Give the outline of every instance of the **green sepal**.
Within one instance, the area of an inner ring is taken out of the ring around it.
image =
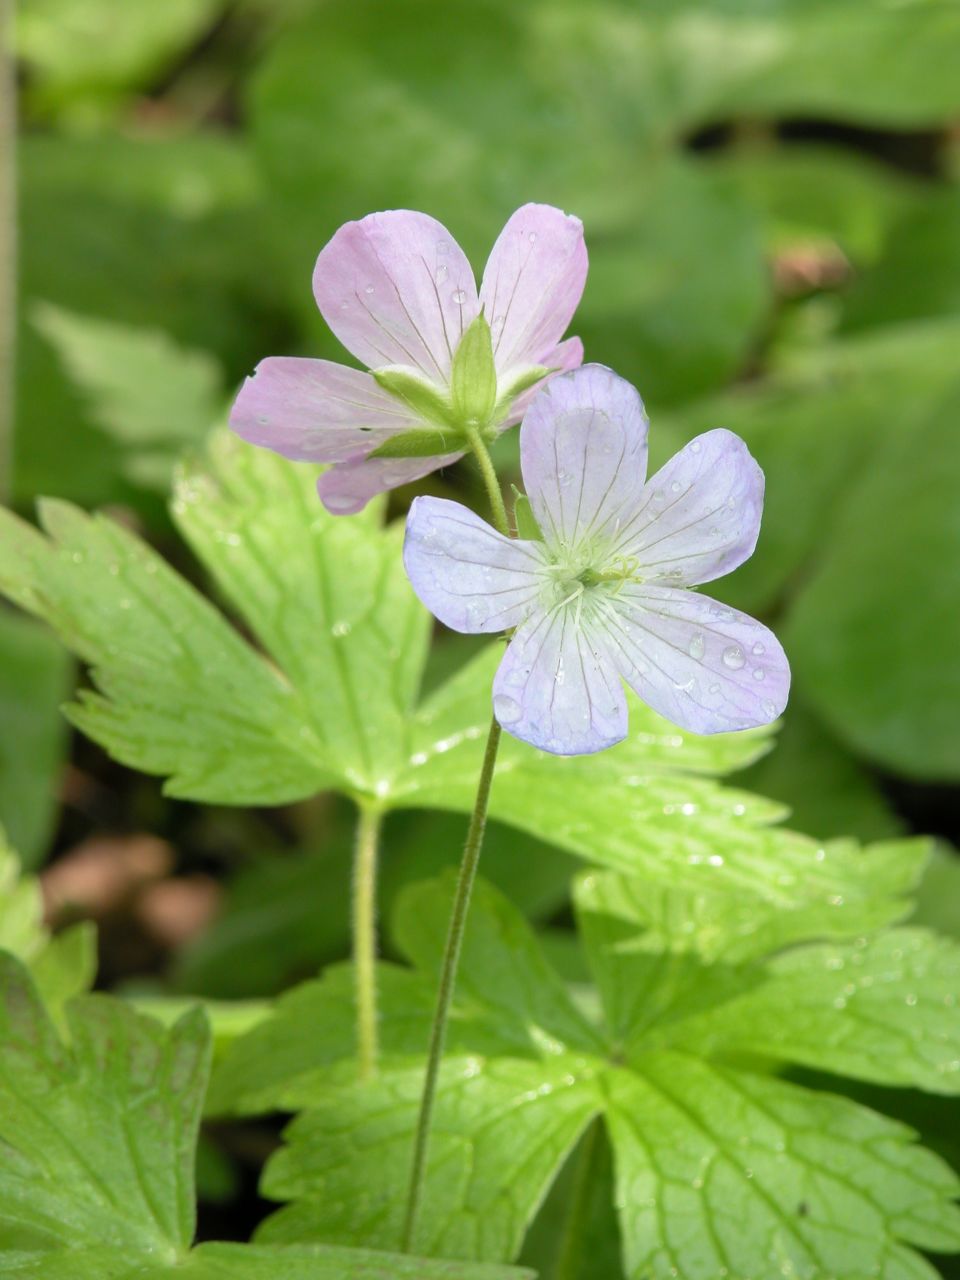
[[[375,448],[367,457],[374,458],[403,458],[424,457],[448,453],[468,447],[467,443],[459,432],[448,428],[446,431],[414,428],[400,433]]]
[[[522,367],[501,390],[493,414],[493,420],[498,423],[504,421],[508,416],[515,400],[523,393],[551,374],[559,370],[538,365]]]
[[[374,379],[384,390],[402,401],[420,417],[426,421],[445,427],[453,426],[455,421],[450,402],[440,390],[413,371],[403,366],[387,366],[372,372]]]
[[[497,380],[490,327],[481,312],[464,332],[453,358],[451,377],[451,401],[458,420],[484,426],[490,422],[497,400]]]
[[[515,495],[513,512],[514,528],[519,539],[533,541],[543,541],[542,532],[532,510],[532,506],[527,495],[523,493],[515,486],[511,486]]]

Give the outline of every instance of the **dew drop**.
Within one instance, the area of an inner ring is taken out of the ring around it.
[[[762,681],[765,677],[765,671],[760,667],[755,667],[752,672],[753,679],[756,681]]]
[[[520,704],[513,698],[502,694],[496,694],[493,699],[494,711],[498,721],[504,725],[512,724],[520,718],[522,711]]]
[[[653,496],[654,501],[660,502],[663,501],[665,495],[663,489],[658,489],[654,491]]]
[[[528,239],[531,244],[535,243],[537,239],[537,233],[533,232],[529,232]]]
[[[347,621],[342,620],[334,623],[331,628],[331,634],[338,639],[349,635],[352,629],[351,624]]]
[[[698,661],[703,658],[705,651],[705,640],[703,634],[698,632],[694,634],[689,643],[688,652],[691,657]]]
[[[682,487],[681,483],[679,481],[675,481],[671,483],[670,489],[674,493],[679,493]]]
[[[369,295],[374,293],[375,289],[373,284],[368,284],[364,290],[365,294]]]
[[[753,645],[751,651],[754,656],[761,656],[765,651],[763,644],[758,642]]]
[[[700,441],[695,441],[691,443],[690,448],[691,453],[696,454],[700,453],[702,447]]]
[[[909,993],[905,998],[905,1003],[911,1007],[916,1006],[918,999],[917,995],[913,993]]]
[[[745,657],[742,648],[737,645],[732,645],[724,649],[722,655],[723,664],[730,669],[735,670],[741,669],[745,663]]]
[[[448,274],[448,269],[446,265],[442,264],[437,267],[435,275],[435,280],[438,285],[442,284],[446,281]]]
[[[764,714],[772,719],[776,716],[777,713],[775,704],[769,700],[764,700],[761,705]]]
[[[719,683],[714,683],[709,686],[708,692],[713,695],[720,693],[721,687]]]
[[[452,296],[455,303],[461,306],[466,300],[466,295],[465,291],[461,289],[456,289]]]

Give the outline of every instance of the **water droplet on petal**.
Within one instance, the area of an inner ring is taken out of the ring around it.
[[[375,288],[373,284],[368,284],[365,288],[364,292],[368,295],[373,293]]]
[[[751,651],[754,656],[761,656],[765,651],[763,644],[758,642],[754,644]]]
[[[337,638],[342,638],[350,634],[352,628],[350,622],[341,620],[334,623],[331,628],[331,634]]]
[[[688,648],[688,652],[690,656],[698,661],[703,658],[705,651],[705,640],[703,634],[698,632],[691,638]]]
[[[772,719],[776,716],[776,706],[771,700],[764,700],[761,705],[764,714]]]
[[[696,454],[700,452],[702,447],[700,441],[695,441],[691,443],[690,448],[691,453]]]
[[[717,694],[721,691],[721,687],[719,683],[714,683],[709,686],[708,692],[713,695]]]
[[[765,677],[765,673],[763,669],[759,667],[755,667],[752,672],[753,679],[757,681],[762,681]]]
[[[466,295],[465,291],[461,289],[456,289],[452,296],[455,303],[461,306],[466,300]]]
[[[671,483],[670,489],[674,493],[680,493],[682,486],[679,481],[675,481]]]
[[[530,232],[528,236],[529,241],[531,244],[536,242],[537,238],[537,234],[534,232]]]
[[[446,281],[448,274],[448,269],[446,265],[442,264],[437,267],[435,275],[435,280],[438,285],[442,284]]]
[[[511,697],[501,694],[496,694],[493,700],[494,712],[498,721],[503,725],[508,725],[517,721],[523,712],[519,703]]]
[[[743,667],[745,663],[745,657],[742,648],[738,645],[732,645],[724,649],[722,655],[723,664],[727,667],[733,670],[737,670]]]

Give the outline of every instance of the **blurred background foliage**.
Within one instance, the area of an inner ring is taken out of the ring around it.
[[[592,265],[576,325],[590,359],[610,364],[638,385],[650,410],[655,465],[697,432],[722,425],[744,435],[767,474],[767,504],[759,553],[718,592],[778,628],[794,666],[795,692],[776,751],[736,780],[793,808],[793,825],[822,838],[844,833],[875,839],[912,829],[957,839],[960,729],[960,5],[951,0],[437,0],[20,0],[15,40],[20,69],[20,316],[15,504],[27,511],[41,492],[114,509],[192,571],[169,528],[165,505],[174,458],[222,418],[237,381],[265,354],[342,355],[314,307],[309,280],[316,253],[341,222],[389,206],[425,209],[446,223],[478,267],[508,213],[527,200],[551,202],[583,217]],[[85,741],[69,744],[57,708],[75,677],[59,646],[32,622],[0,614],[0,817],[28,864],[96,853],[105,835],[159,834],[164,851],[126,848],[129,884],[103,908],[105,980],[165,969],[180,988],[233,996],[271,993],[344,950],[350,816],[324,798],[279,814],[200,809],[161,798],[159,783],[121,771]],[[570,862],[526,837],[495,827],[486,868],[536,918],[562,924]],[[393,822],[385,892],[455,855],[461,820],[409,814]],[[921,913],[960,933],[957,868],[944,843]],[[435,651],[435,676],[460,662],[469,648],[446,637]],[[430,481],[438,492],[470,488],[462,468]],[[516,466],[516,433],[501,444],[503,466]]]

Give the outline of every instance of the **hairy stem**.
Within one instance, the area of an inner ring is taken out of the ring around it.
[[[11,492],[15,395],[17,207],[16,180],[16,77],[13,44],[14,0],[0,0],[0,503],[9,501]]]
[[[448,1019],[471,895],[481,851],[491,788],[501,732],[498,722],[493,718],[489,731],[476,796],[461,863],[442,964],[435,1015],[432,1026],[425,1078],[415,1139],[402,1242],[403,1249],[409,1253],[414,1243],[421,1206],[428,1145],[440,1066],[444,1049]]]
[[[596,1167],[600,1149],[600,1122],[595,1118],[585,1132],[578,1146],[566,1222],[558,1243],[552,1274],[552,1280],[576,1280],[583,1272],[586,1227],[589,1219],[590,1195],[596,1176]]]
[[[473,428],[467,428],[467,435],[479,467],[489,500],[494,523],[499,532],[506,537],[510,536],[509,522],[498,477],[485,442],[479,432]]]
[[[378,1027],[376,973],[377,946],[376,891],[378,848],[382,817],[380,810],[361,803],[357,819],[353,876],[352,928],[356,1010],[358,1071],[360,1079],[368,1079],[375,1075],[378,1055]]]

